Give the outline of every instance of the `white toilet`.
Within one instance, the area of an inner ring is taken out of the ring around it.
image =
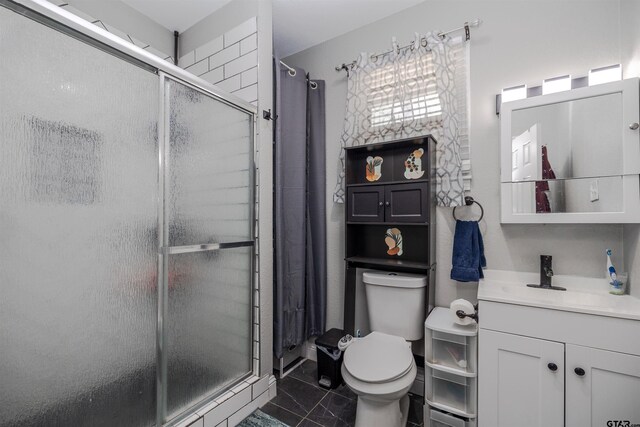
[[[356,427],[401,427],[406,426],[409,406],[408,392],[416,377],[417,369],[409,342],[423,338],[423,325],[426,315],[425,304],[427,280],[426,276],[398,273],[376,272],[365,272],[363,276],[368,307],[370,325],[372,332],[363,338],[357,338],[346,348],[341,371],[345,382],[358,396],[356,419]]]

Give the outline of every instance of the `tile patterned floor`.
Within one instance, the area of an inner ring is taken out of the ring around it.
[[[266,413],[292,427],[347,427],[354,426],[357,401],[357,396],[345,385],[329,391],[318,386],[316,378],[317,366],[316,362],[307,361],[282,380],[278,380],[276,397],[260,409]],[[411,400],[408,427],[419,427],[423,425],[423,409],[420,396],[411,396]]]

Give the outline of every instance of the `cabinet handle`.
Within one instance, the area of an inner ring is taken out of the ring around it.
[[[379,203],[380,208],[381,207],[382,207],[384,203],[381,201]]]
[[[640,124],[636,122],[629,124],[629,129],[634,130],[636,130],[640,128]]]
[[[386,206],[390,206],[390,202],[388,201],[386,202],[385,203]]]
[[[547,365],[550,370],[554,372],[557,371],[558,367],[555,363],[550,363]]]
[[[585,375],[585,370],[582,368],[579,367],[574,369],[575,374],[576,374],[581,377]]]

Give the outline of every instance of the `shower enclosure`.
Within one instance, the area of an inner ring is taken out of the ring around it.
[[[145,426],[170,422],[206,403],[252,372],[253,337],[252,318],[254,236],[254,107],[217,91],[190,75],[40,0],[0,1],[0,426]]]

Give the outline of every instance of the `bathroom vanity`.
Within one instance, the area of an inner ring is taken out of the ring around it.
[[[484,279],[480,281],[478,293],[480,321],[478,375],[478,426],[483,427],[552,427],[556,426],[577,427],[640,424],[640,299],[628,295],[618,296],[608,294],[608,280],[567,276],[554,276],[554,285],[566,287],[566,291],[529,288],[525,284],[538,282],[539,274],[486,270]],[[622,420],[623,424],[614,424],[615,420]]]

